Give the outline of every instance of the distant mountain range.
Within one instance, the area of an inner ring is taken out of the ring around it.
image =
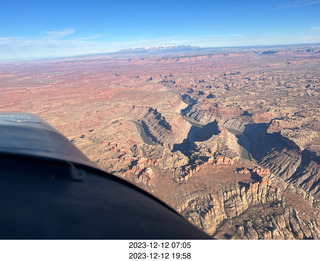
[[[203,48],[187,45],[180,45],[176,46],[172,45],[165,45],[167,46],[151,47],[135,48],[125,49],[121,50],[115,53],[126,54],[156,54],[169,53],[184,52],[188,52],[198,50]]]
[[[125,49],[113,52],[88,54],[78,56],[68,57],[64,57],[70,59],[98,59],[121,58],[141,57],[150,56],[174,56],[197,55],[220,54],[237,53],[241,53],[249,51],[260,53],[263,55],[271,54],[275,54],[280,51],[291,49],[292,50],[303,48],[307,49],[311,51],[313,47],[314,48],[319,48],[320,44],[299,44],[295,45],[289,45],[267,46],[256,46],[234,47],[202,47],[187,45],[169,45],[154,47],[144,47]],[[53,58],[56,59],[62,59],[60,58]]]

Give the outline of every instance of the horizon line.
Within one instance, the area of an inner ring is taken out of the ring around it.
[[[163,47],[167,48],[174,47],[192,47],[191,51],[196,51],[196,49],[203,49],[201,50],[210,49],[233,49],[237,48],[242,49],[259,48],[257,49],[266,48],[275,48],[295,46],[309,46],[316,45],[314,46],[320,45],[320,41],[315,43],[303,43],[281,44],[261,44],[251,45],[229,46],[212,46],[202,47],[185,44],[177,45],[163,45],[143,47],[139,47],[120,49],[116,51],[111,51],[91,53],[86,53],[77,55],[59,56],[49,57],[51,56],[45,57],[34,57],[28,58],[0,59],[0,63],[2,64],[16,62],[25,62],[42,61],[53,60],[68,59],[86,57],[90,56],[109,55],[120,54],[118,55],[125,54],[120,52],[128,51],[129,55],[131,50],[132,52],[140,50],[145,50],[147,51],[151,49],[155,49]],[[149,56],[153,55],[149,53]],[[145,54],[148,55],[148,53]]]

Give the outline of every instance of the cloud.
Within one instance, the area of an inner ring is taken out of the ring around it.
[[[279,10],[286,9],[294,8],[305,7],[311,6],[315,5],[320,4],[320,0],[301,0],[297,1],[293,1],[289,3],[286,5],[276,7],[275,9]]]
[[[86,37],[76,38],[79,40],[91,40],[99,38],[103,36],[102,34],[97,34],[95,35],[90,35]]]
[[[39,37],[34,38],[14,37],[0,37],[0,60],[16,60],[27,59],[48,58],[77,55],[100,52],[106,52],[107,48],[106,43],[95,40],[103,35],[91,35],[80,38],[79,37],[65,38],[75,34],[75,29],[63,29],[65,30],[50,31],[39,33]]]
[[[20,38],[18,37],[0,37],[0,46],[3,45],[7,45],[17,41],[19,41]]]
[[[238,37],[236,38],[243,37],[243,35],[241,34],[230,34],[229,36],[234,37]]]
[[[318,26],[314,26],[309,29],[312,31],[320,31],[320,25]]]
[[[63,38],[67,36],[69,36],[75,33],[75,30],[73,29],[63,29],[65,30],[55,31],[50,31],[44,32],[39,35],[41,35],[46,39],[58,39]]]
[[[304,36],[301,36],[301,38],[302,42],[307,44],[316,43],[320,43],[320,35],[308,35]]]

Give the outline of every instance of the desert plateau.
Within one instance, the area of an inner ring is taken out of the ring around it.
[[[149,192],[173,208],[193,224],[215,239],[320,239],[320,44],[283,46],[234,48],[198,48],[190,46],[125,50],[120,52],[44,60],[5,62],[0,63],[0,112],[26,112],[38,115],[63,134],[91,160],[103,170],[129,181]]]

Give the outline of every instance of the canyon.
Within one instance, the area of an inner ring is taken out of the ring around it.
[[[152,52],[134,51],[46,60],[0,63],[0,111],[27,112],[40,116],[63,134],[101,169],[127,180],[156,196],[215,239],[320,239],[320,233],[320,74],[320,45],[298,45],[292,46],[212,49],[182,48],[170,48],[170,52]]]

